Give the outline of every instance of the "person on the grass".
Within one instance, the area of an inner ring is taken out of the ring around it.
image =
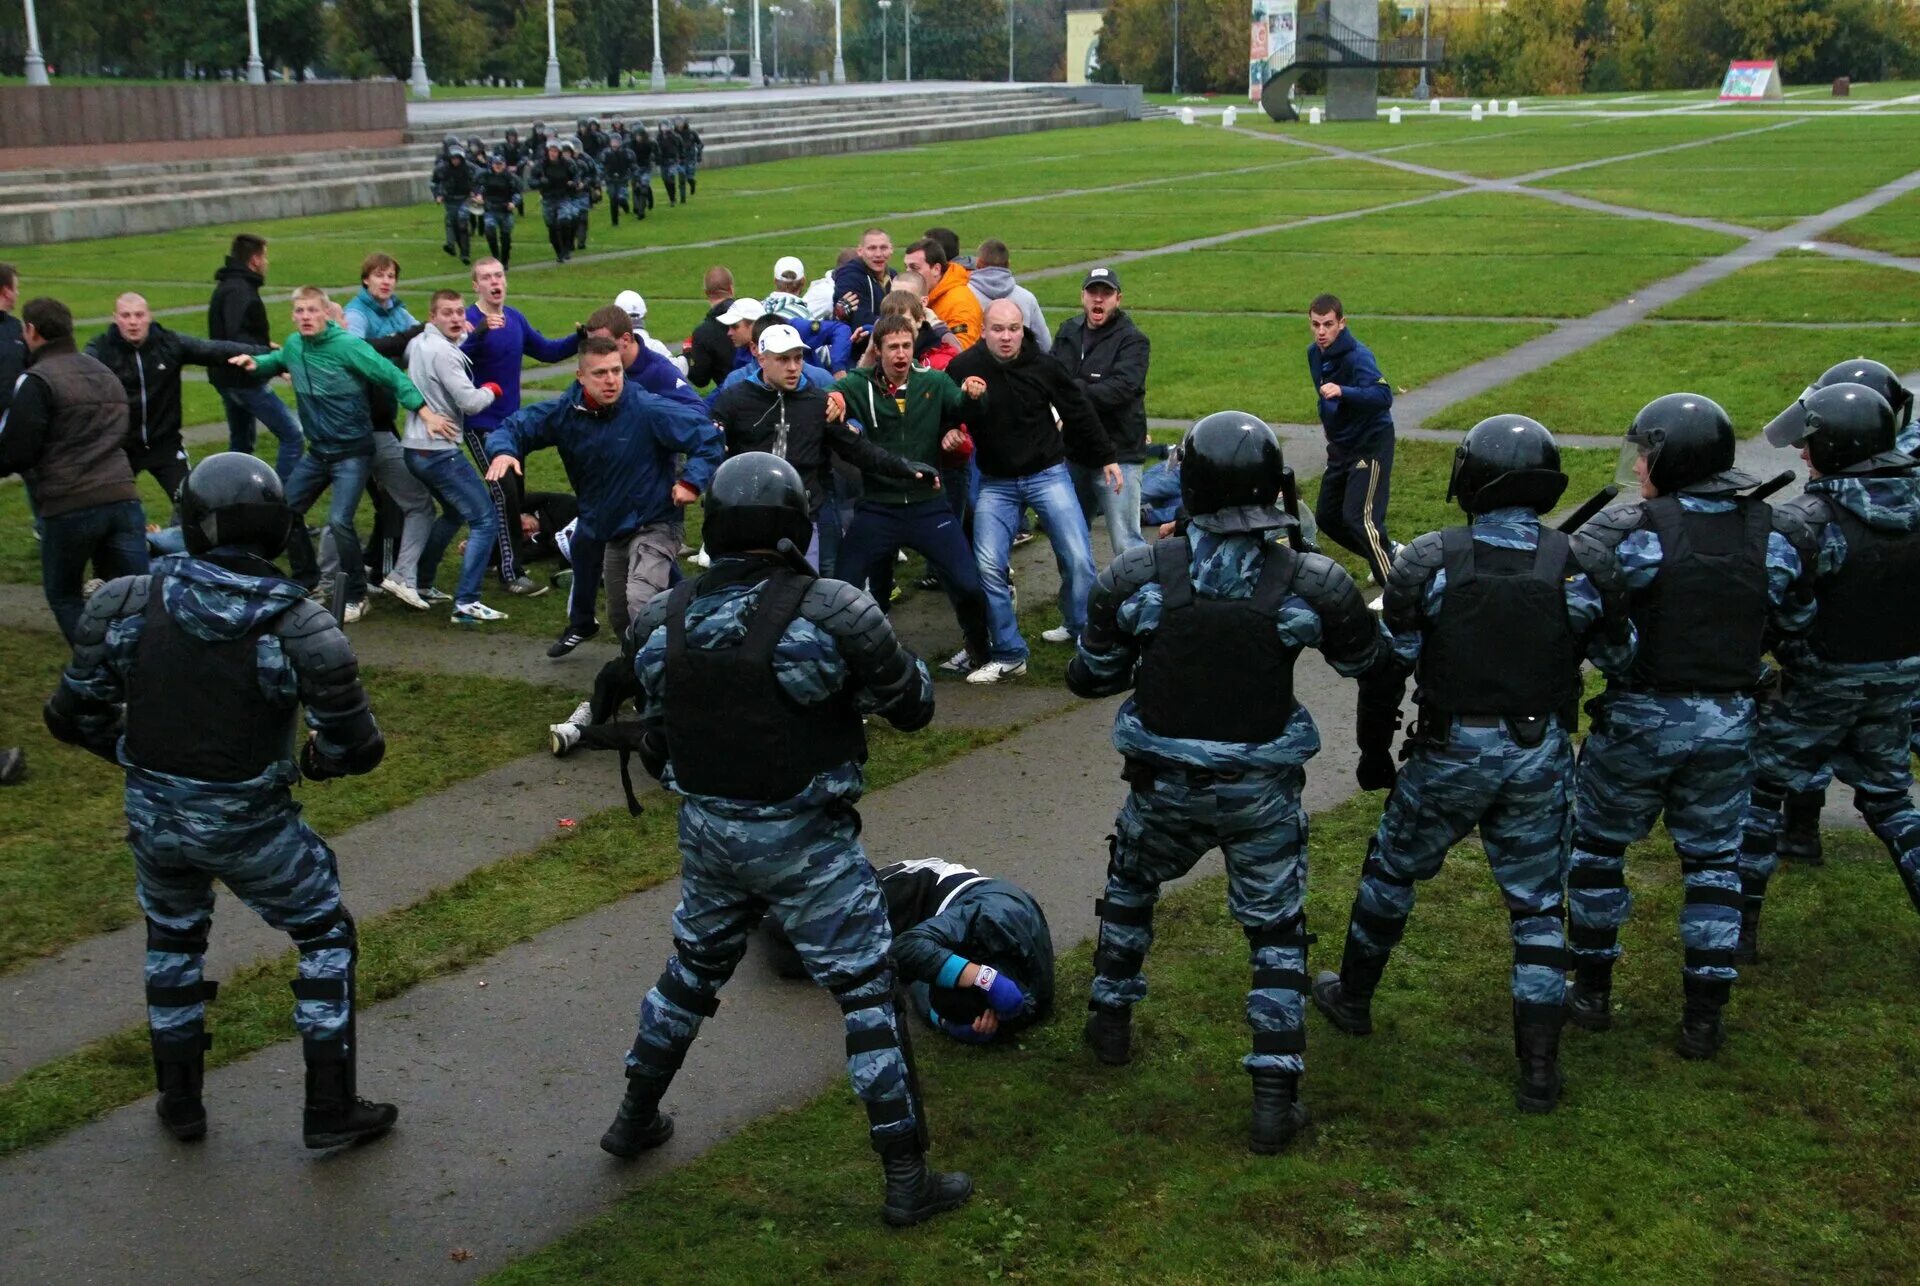
[[[1113,735],[1131,791],[1115,822],[1104,895],[1095,905],[1101,920],[1086,1037],[1100,1062],[1115,1066],[1131,1060],[1131,1011],[1148,993],[1143,966],[1152,940],[1153,908],[1165,883],[1183,876],[1212,847],[1225,855],[1231,913],[1245,930],[1253,973],[1247,1003],[1253,1050],[1242,1060],[1254,1083],[1250,1150],[1278,1153],[1306,1126],[1299,1090],[1305,1040],[1307,819],[1301,801],[1305,764],[1321,746],[1315,720],[1294,694],[1292,670],[1300,650],[1317,647],[1338,672],[1369,685],[1396,686],[1401,676],[1385,635],[1344,570],[1323,555],[1295,553],[1285,541],[1296,520],[1279,506],[1284,464],[1280,443],[1261,418],[1224,410],[1197,421],[1180,445],[1182,494],[1192,523],[1190,534],[1124,550],[1100,576],[1066,681],[1077,696],[1096,698],[1133,690],[1116,715]]]
[[[865,712],[879,715],[904,732],[924,728],[935,710],[932,681],[923,663],[902,645],[873,601],[845,582],[815,578],[791,557],[810,529],[806,487],[790,464],[764,453],[746,453],[721,465],[703,508],[713,569],[648,603],[637,619],[635,670],[642,688],[643,764],[681,797],[682,887],[674,918],[675,952],[641,1004],[638,1034],[626,1059],[627,1092],[600,1146],[625,1158],[666,1142],[674,1125],[659,1103],[764,914],[777,918],[814,981],[832,991],[844,1016],[849,1079],[867,1111],[871,1139],[885,1172],[884,1220],[894,1226],[911,1225],[966,1202],[973,1187],[965,1175],[930,1171],[925,1161],[927,1121],[914,1074],[908,1026],[898,1008],[886,900],[858,840]]]
[[[335,621],[272,564],[298,524],[273,470],[249,454],[219,453],[197,464],[182,487],[180,510],[189,553],[160,559],[151,574],[115,578],[93,594],[75,633],[73,657],[44,712],[52,735],[124,768],[126,811],[139,900],[146,916],[146,1000],[161,1123],[179,1141],[199,1140],[208,1130],[202,1092],[207,1034],[204,1009],[218,985],[203,978],[217,879],[272,926],[289,934],[299,951],[293,1015],[307,1065],[303,1139],[309,1148],[331,1148],[376,1137],[394,1125],[397,1108],[358,1097],[354,920],[343,903],[335,854],[303,820],[289,788],[303,777],[315,781],[372,771],[383,758],[385,743],[360,683],[355,656]],[[312,731],[296,753],[298,714]]]
[[[1920,911],[1920,812],[1912,801],[1912,712],[1920,694],[1920,496],[1920,460],[1898,448],[1899,428],[1895,410],[1880,393],[1865,385],[1843,382],[1812,389],[1797,403],[1798,413],[1778,416],[1765,433],[1775,446],[1797,446],[1810,474],[1804,493],[1779,507],[1796,521],[1798,552],[1812,579],[1815,612],[1809,633],[1773,649],[1784,674],[1780,694],[1761,714],[1753,750],[1755,777],[1742,852],[1744,904],[1738,951],[1743,959],[1758,960],[1758,927],[1769,881],[1774,872],[1785,798],[1810,787],[1828,770],[1853,789],[1855,807],[1887,849],[1915,908]]]
[[[961,1043],[984,1044],[1008,1040],[1051,1016],[1055,989],[1053,944],[1045,915],[1031,893],[1008,881],[987,876],[976,869],[934,858],[893,863],[876,870],[893,934],[893,957],[916,1013],[932,1028]],[[782,978],[806,978],[804,963],[775,918],[761,922],[771,964]]]
[[[1322,293],[1311,302],[1308,315],[1313,338],[1306,355],[1327,444],[1327,462],[1314,515],[1320,531],[1367,561],[1375,583],[1383,586],[1396,548],[1385,532],[1395,440],[1391,410],[1393,395],[1372,354],[1349,330],[1340,298]]]
[[[1448,851],[1477,827],[1509,918],[1513,1028],[1519,1069],[1515,1104],[1522,1113],[1551,1113],[1564,1085],[1558,1055],[1565,1010],[1566,937],[1564,923],[1574,764],[1571,740],[1577,718],[1583,657],[1611,675],[1624,673],[1634,654],[1634,632],[1611,561],[1580,562],[1565,535],[1539,521],[1567,486],[1557,445],[1545,427],[1521,415],[1498,415],[1477,423],[1457,450],[1447,498],[1457,500],[1470,522],[1422,536],[1402,552],[1387,583],[1383,616],[1397,655],[1414,670],[1419,716],[1397,775],[1388,751],[1399,712],[1401,670],[1387,696],[1369,703],[1381,722],[1362,721],[1363,788],[1391,787],[1386,807],[1360,872],[1339,972],[1322,972],[1314,985],[1314,1004],[1338,1029],[1357,1036],[1371,1033],[1371,998],[1413,910],[1417,884],[1438,874]]]
[[[1737,976],[1734,958],[1743,901],[1738,863],[1753,771],[1754,692],[1761,680],[1768,643],[1804,631],[1810,612],[1788,515],[1741,494],[1759,481],[1736,468],[1734,425],[1717,402],[1695,394],[1676,392],[1642,408],[1627,432],[1621,476],[1639,495],[1594,517],[1572,539],[1581,566],[1613,565],[1606,578],[1623,586],[1639,640],[1634,664],[1588,706],[1593,721],[1579,757],[1568,895],[1574,982],[1568,993],[1568,1019],[1593,1031],[1610,1027],[1612,973],[1620,954],[1617,936],[1632,907],[1624,873],[1626,847],[1647,836],[1662,814],[1680,862],[1685,891],[1679,916],[1685,997],[1679,1051],[1686,1058],[1710,1058],[1725,1040],[1721,1014]]]

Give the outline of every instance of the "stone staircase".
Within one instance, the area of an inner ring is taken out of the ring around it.
[[[525,138],[533,121],[543,119],[557,131],[572,132],[574,121],[541,112],[541,99],[528,99],[525,119],[475,118],[408,129],[405,144],[395,147],[41,170],[0,172],[0,245],[38,244],[159,232],[180,228],[411,204],[427,200],[430,169],[444,134],[498,140],[511,122]],[[744,96],[718,95],[715,105],[681,109],[705,142],[703,168],[821,155],[895,149],[931,143],[1112,123],[1126,118],[1120,110],[1083,103],[1045,90],[1016,88],[959,95],[937,90],[759,105]],[[637,96],[629,121],[652,120],[645,99]],[[620,114],[602,113],[603,124]]]

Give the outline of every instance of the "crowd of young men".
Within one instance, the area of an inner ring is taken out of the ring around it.
[[[1028,508],[1039,512],[1060,569],[1060,626],[1042,637],[1075,648],[1066,683],[1086,698],[1125,694],[1112,731],[1129,791],[1113,827],[1085,1037],[1101,1063],[1129,1061],[1159,892],[1217,846],[1226,858],[1229,908],[1248,936],[1252,1151],[1276,1153],[1300,1135],[1307,1002],[1343,1033],[1370,1034],[1374,999],[1423,881],[1477,827],[1508,913],[1517,1108],[1551,1112],[1563,1092],[1562,1025],[1605,1031],[1628,896],[1624,854],[1664,814],[1685,878],[1679,1052],[1711,1059],[1739,968],[1758,964],[1760,918],[1780,854],[1818,860],[1817,793],[1839,776],[1920,910],[1920,825],[1909,772],[1920,687],[1920,482],[1913,391],[1866,359],[1829,369],[1765,433],[1805,462],[1806,492],[1777,507],[1735,462],[1735,426],[1711,398],[1680,392],[1652,400],[1629,427],[1622,459],[1628,498],[1563,531],[1544,522],[1568,485],[1552,433],[1521,414],[1482,420],[1460,442],[1448,491],[1467,521],[1396,547],[1383,534],[1392,396],[1333,295],[1312,301],[1309,364],[1340,482],[1322,487],[1321,529],[1359,552],[1384,591],[1375,611],[1341,565],[1316,551],[1294,507],[1279,439],[1259,416],[1227,410],[1197,421],[1174,454],[1181,510],[1154,541],[1139,531],[1149,343],[1125,312],[1114,267],[1085,272],[1079,313],[1048,336],[995,241],[966,264],[950,231],[930,228],[896,273],[890,236],[876,227],[845,254],[823,290],[788,256],[758,297],[717,266],[705,275],[709,312],[675,357],[654,347],[637,294],[549,340],[508,305],[504,264],[474,263],[475,301],[436,291],[424,329],[396,301],[397,263],[376,253],[344,314],[312,286],[294,291],[294,330],[269,351],[254,315],[267,247],[237,238],[213,302],[228,348],[172,336],[126,295],[100,362],[76,351],[65,307],[37,298],[22,311],[30,362],[0,426],[0,467],[25,472],[45,528],[48,597],[76,653],[47,711],[53,734],[123,764],[149,941],[148,990],[161,1119],[178,1138],[199,1137],[210,878],[217,874],[302,947],[299,1018],[309,1060],[307,1144],[322,1148],[383,1133],[398,1114],[355,1093],[352,921],[311,831],[165,845],[246,791],[259,816],[286,822],[292,780],[371,770],[381,741],[333,617],[301,599],[322,571],[302,516],[324,489],[346,624],[365,610],[356,512],[363,487],[392,458],[377,543],[410,546],[404,476],[444,507],[381,584],[419,607],[460,522],[471,525],[453,619],[498,619],[477,598],[489,561],[510,592],[539,592],[515,563],[526,456],[552,446],[576,492],[564,546],[579,572],[560,656],[594,635],[598,578],[619,652],[574,717],[552,728],[553,751],[618,745],[683,798],[676,951],[645,997],[606,1151],[630,1158],[672,1135],[661,1099],[762,920],[782,961],[833,992],[844,1015],[848,1069],[885,1172],[887,1222],[912,1224],[967,1200],[970,1180],[931,1169],[906,1009],[951,1039],[984,1042],[1049,1015],[1055,986],[1044,912],[1017,886],[941,860],[871,868],[858,841],[866,715],[912,732],[935,717],[933,670],[897,639],[886,617],[896,550],[918,549],[952,602],[963,647],[941,667],[988,685],[1026,673],[1008,563]],[[1338,971],[1307,975],[1305,767],[1322,742],[1292,676],[1306,647],[1358,684],[1359,785],[1390,792],[1359,872]],[[293,379],[301,429],[285,472],[237,452],[254,403],[234,395],[233,447],[190,472],[176,495],[181,547],[149,566],[133,468],[174,472],[180,360]],[[526,358],[577,363],[560,397],[520,406]],[[177,390],[132,412],[124,383],[164,350]],[[682,510],[703,506],[704,571],[681,571]],[[1574,752],[1585,662],[1606,676],[1582,754]],[[190,708],[153,680],[153,655],[211,696]],[[293,762],[290,719],[302,700],[314,733]],[[1098,514],[1114,556],[1096,573],[1088,518]],[[85,598],[76,571],[90,559],[111,583]],[[1408,677],[1418,718],[1394,755]],[[605,731],[623,701],[637,709],[630,736]],[[262,683],[269,650],[287,672]]]

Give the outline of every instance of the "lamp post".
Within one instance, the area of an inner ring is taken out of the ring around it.
[[[760,9],[759,0],[753,0],[751,15],[751,44],[749,77],[754,88],[764,87],[764,81],[760,29]]]
[[[46,86],[50,83],[40,46],[34,0],[25,0],[26,48],[24,66],[27,83],[31,86]]]
[[[662,53],[659,0],[652,0],[652,59],[649,86],[650,90],[656,92],[666,90],[666,74]]]
[[[910,84],[912,80],[911,47],[911,21],[912,5],[911,0],[902,0],[905,50],[904,59],[904,80]]]
[[[842,49],[842,0],[834,0],[834,10],[835,46],[831,77],[833,84],[845,84],[846,79]]]
[[[1179,0],[1173,0],[1173,22],[1171,93],[1179,95],[1180,10]]]
[[[555,9],[554,0],[548,0],[546,5],[548,56],[543,92],[548,95],[559,95],[562,91],[562,85],[560,64],[557,55],[557,43]]]
[[[882,39],[882,84],[888,79],[887,72],[887,57],[888,13],[892,5],[892,0],[876,0],[880,14],[880,23]]]
[[[780,80],[781,76],[780,65],[780,19],[787,11],[780,5],[774,4],[769,6],[768,12],[773,16],[773,24],[772,29],[774,49],[773,67],[774,71],[773,78],[776,85]]]
[[[726,45],[725,54],[728,60],[728,68],[725,79],[732,80],[731,19],[735,12],[734,6],[728,5],[723,5],[722,10],[725,19]]]
[[[414,97],[424,100],[430,98],[431,88],[423,55],[420,19],[419,0],[411,0],[410,12],[413,53],[410,77],[410,87]],[[248,0],[250,13],[253,7],[252,0]]]
[[[1431,92],[1428,77],[1428,68],[1426,64],[1429,55],[1428,42],[1430,11],[1430,1],[1422,5],[1422,41],[1421,56],[1422,64],[1420,68],[1419,80],[1414,92],[1415,100],[1426,100],[1430,98]]]
[[[1005,5],[1007,12],[1008,38],[1008,84],[1014,83],[1014,10],[1012,0],[1005,0]]]
[[[261,57],[258,33],[258,26],[255,0],[247,0],[246,12],[249,46],[249,55],[246,66],[246,79],[249,84],[260,85],[266,83],[264,65]]]

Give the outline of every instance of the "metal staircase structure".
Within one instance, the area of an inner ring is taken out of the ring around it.
[[[1380,37],[1338,21],[1329,10],[1323,7],[1300,17],[1292,61],[1272,74],[1262,88],[1261,105],[1272,119],[1282,122],[1297,121],[1300,117],[1292,102],[1292,91],[1302,73],[1313,71],[1376,73],[1380,71],[1437,67],[1445,57],[1445,37]]]

